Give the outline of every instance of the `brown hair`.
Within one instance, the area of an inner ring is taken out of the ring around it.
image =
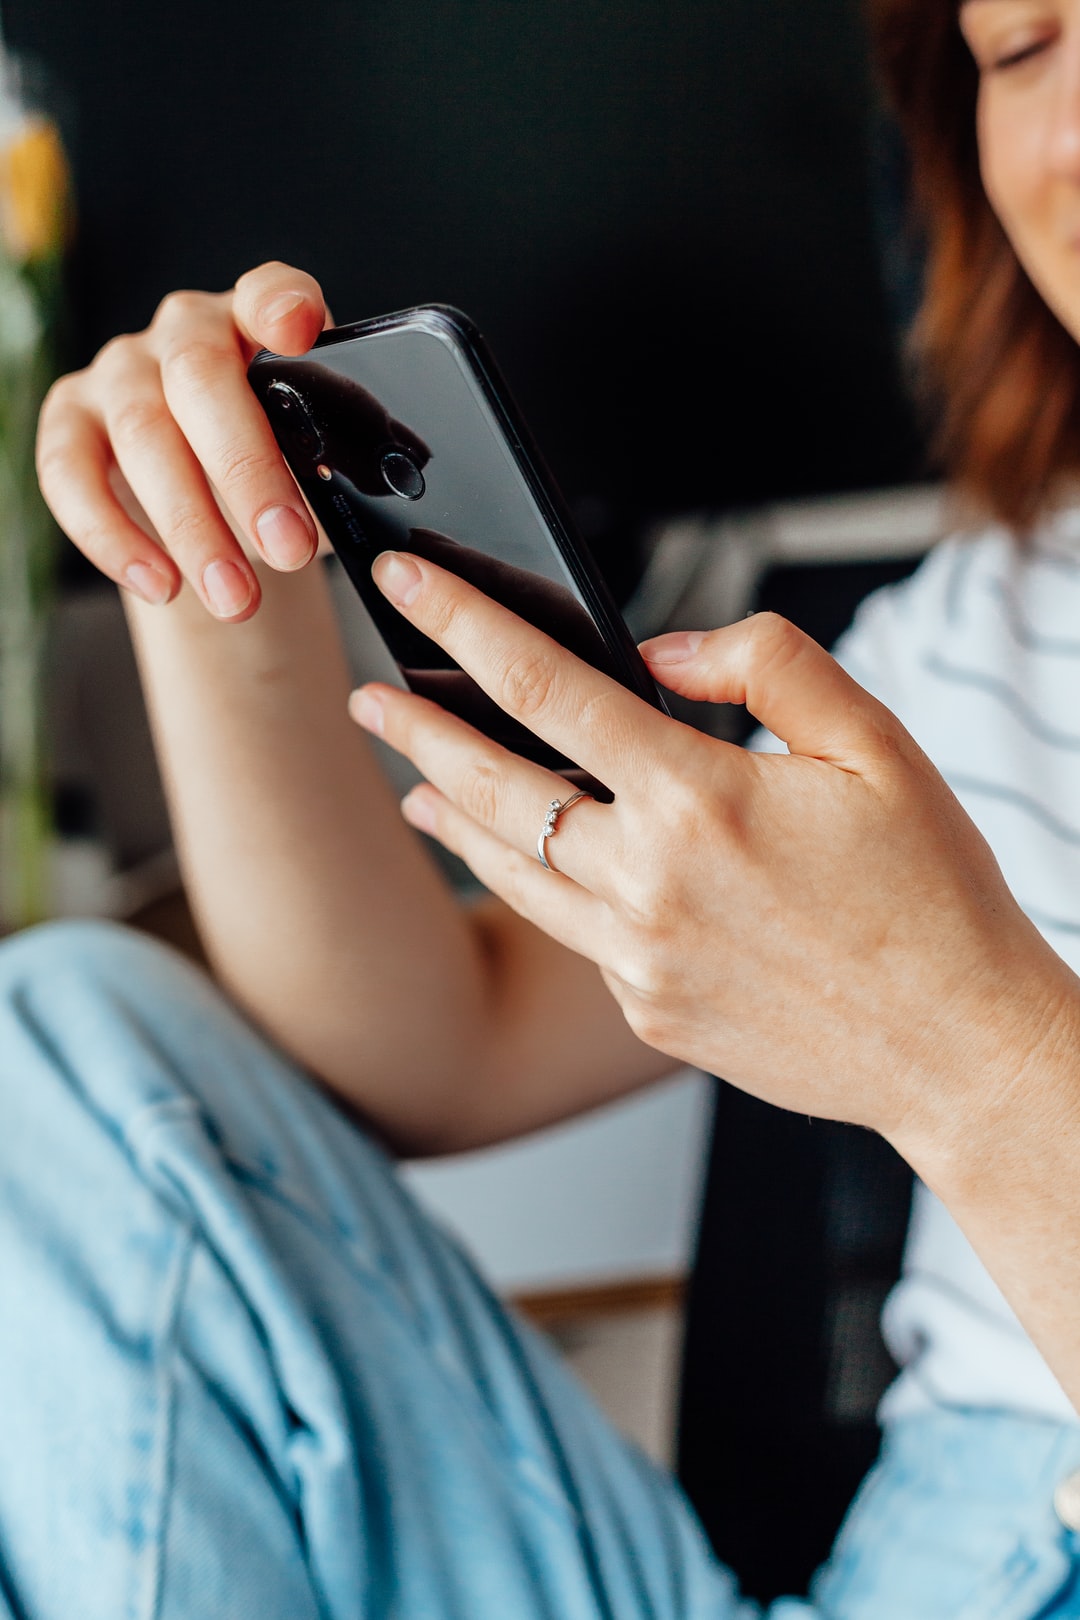
[[[913,336],[914,350],[933,413],[937,451],[959,494],[1021,532],[1080,474],[1080,354],[1075,341],[1035,290],[990,206],[981,182],[976,136],[977,70],[958,27],[958,0],[868,0],[885,85],[906,136],[912,164],[913,198],[927,250],[925,293]]]

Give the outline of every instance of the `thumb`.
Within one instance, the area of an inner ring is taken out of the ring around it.
[[[858,685],[818,643],[777,614],[763,613],[712,632],[676,632],[641,643],[640,651],[656,681],[670,690],[692,700],[745,704],[752,715],[785,743],[793,753],[852,768],[863,762],[876,741],[897,736],[902,729],[887,709]]]

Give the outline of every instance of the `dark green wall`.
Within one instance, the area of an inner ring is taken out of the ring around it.
[[[486,329],[569,496],[594,496],[611,563],[640,514],[883,482],[907,475],[917,456],[880,295],[866,176],[867,75],[855,0],[349,0],[190,1],[182,6],[137,6],[114,0],[4,0],[8,38],[50,65],[76,158],[82,218],[77,297],[83,355],[116,330],[142,324],[170,286],[226,286],[243,267],[265,256],[293,257],[322,275],[338,318],[349,319],[428,298],[459,303]]]

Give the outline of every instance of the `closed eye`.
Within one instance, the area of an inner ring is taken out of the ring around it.
[[[1012,52],[991,62],[990,70],[996,72],[1003,72],[1019,66],[1044,52],[1053,42],[1049,39],[1041,39]]]

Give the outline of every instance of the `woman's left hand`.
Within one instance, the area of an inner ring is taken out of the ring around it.
[[[564,816],[547,846],[554,872],[540,866],[535,847],[550,801],[569,796],[564,779],[503,749],[430,702],[388,686],[367,685],[350,700],[353,717],[411,760],[427,780],[404,800],[404,815],[463,859],[485,886],[550,936],[597,963],[631,1028],[645,1043],[786,1108],[870,1125],[897,1143],[963,1130],[973,1105],[1015,1081],[1080,987],[1015,904],[989,848],[934,768],[893,715],[852,680],[815,642],[775,615],[763,614],[718,631],[660,637],[641,649],[658,683],[689,698],[741,703],[789,746],[789,754],[752,754],[703,734],[659,712],[448,572],[415,557],[386,552],[373,567],[377,584],[411,622],[443,647],[503,709],[613,790],[614,803],[582,801]]]

